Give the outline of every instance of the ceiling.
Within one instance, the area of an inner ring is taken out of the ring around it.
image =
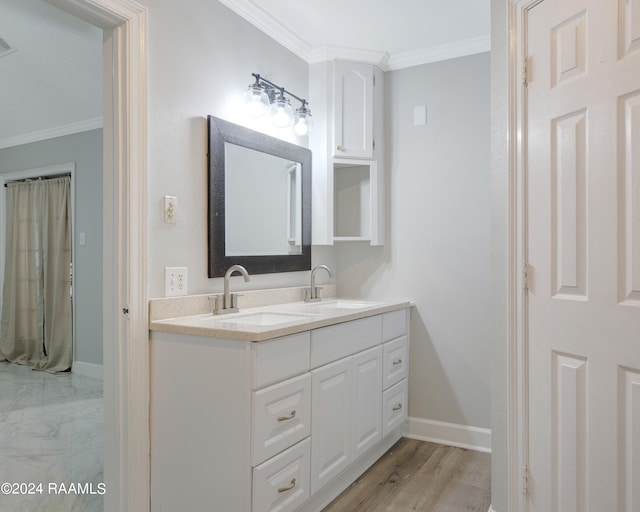
[[[40,0],[0,0],[0,37],[16,51],[0,57],[0,147],[4,147],[98,127],[102,126],[102,30],[62,11]]]
[[[490,0],[264,0],[218,0],[308,62],[339,58],[377,63],[386,71],[489,50]],[[3,55],[0,43],[0,148],[99,127],[102,123],[102,30],[39,0],[0,0],[0,38],[14,49]]]
[[[308,62],[337,58],[353,59],[380,64],[386,71],[485,51],[489,51],[490,25],[490,0],[246,0],[219,0],[224,4],[249,21]]]

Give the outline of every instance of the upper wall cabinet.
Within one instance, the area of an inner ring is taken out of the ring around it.
[[[374,148],[373,124],[374,92],[374,83],[375,79],[374,66],[368,64],[339,61],[334,61],[334,79],[333,83],[334,93],[333,148],[333,157],[342,158],[357,158],[372,159]]]
[[[329,245],[343,241],[366,241],[374,245],[384,245],[384,177],[383,124],[384,74],[378,66],[366,63],[335,60],[311,64],[310,69],[310,103],[313,107],[315,131],[310,135],[310,145],[313,152],[312,229],[313,245]]]

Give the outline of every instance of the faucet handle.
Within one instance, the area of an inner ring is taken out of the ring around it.
[[[238,297],[240,297],[244,295],[243,293],[231,293],[230,297],[231,299],[231,303],[230,307],[233,308],[237,309],[238,307]]]
[[[319,286],[316,286],[312,287],[304,288],[304,301],[307,302],[318,302],[322,299],[319,296],[319,291],[323,288]]]
[[[222,296],[218,294],[213,294],[208,296],[208,300],[213,301],[214,301],[213,310],[214,315],[216,313],[215,312],[220,310],[223,307],[222,302]]]

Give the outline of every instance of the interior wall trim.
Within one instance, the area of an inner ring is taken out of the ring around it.
[[[488,35],[455,42],[448,44],[440,45],[415,51],[403,53],[391,56],[383,69],[388,71],[441,61],[487,52],[491,50],[490,36]]]
[[[104,510],[126,512],[150,511],[149,350],[147,271],[147,17],[147,8],[134,0],[45,0],[49,3],[104,29],[103,57],[104,175],[104,246],[103,339],[110,341],[103,346],[104,384],[104,480],[108,490],[104,497]]]
[[[103,117],[90,119],[60,126],[37,131],[8,138],[0,139],[0,149],[22,145],[54,138],[103,128]]]
[[[474,450],[489,453],[491,452],[491,430],[484,428],[438,421],[413,417],[409,417],[408,422],[408,432],[404,437]]]
[[[103,365],[99,365],[97,364],[80,361],[73,361],[72,368],[72,373],[86,377],[98,380],[103,380]]]
[[[308,63],[315,63],[333,59],[352,60],[379,65],[384,71],[388,71],[480,53],[490,51],[490,35],[488,34],[479,37],[390,56],[387,52],[345,47],[326,47],[313,48],[276,19],[267,11],[261,8],[255,0],[220,0],[220,2],[273,39]]]

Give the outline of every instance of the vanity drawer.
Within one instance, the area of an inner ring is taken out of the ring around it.
[[[383,314],[382,338],[383,342],[388,341],[403,335],[407,335],[407,317],[408,309],[402,309],[400,310],[394,311]]]
[[[383,437],[387,436],[391,431],[403,423],[407,417],[408,401],[407,380],[405,379],[386,390],[383,394]]]
[[[309,371],[310,337],[310,331],[296,334],[276,339],[252,344],[252,389],[257,389]]]
[[[310,441],[308,437],[303,441],[253,469],[252,512],[288,512],[296,509],[309,498],[310,470]]]
[[[373,347],[381,343],[382,323],[382,315],[379,315],[346,322],[314,330],[311,333],[311,348],[310,365],[312,369]]]
[[[258,391],[253,392],[252,401],[252,436],[251,463],[254,467],[310,435],[311,385],[311,375],[307,373],[298,377],[293,378]]]
[[[408,376],[407,338],[405,335],[383,344],[383,389],[387,389]]]

